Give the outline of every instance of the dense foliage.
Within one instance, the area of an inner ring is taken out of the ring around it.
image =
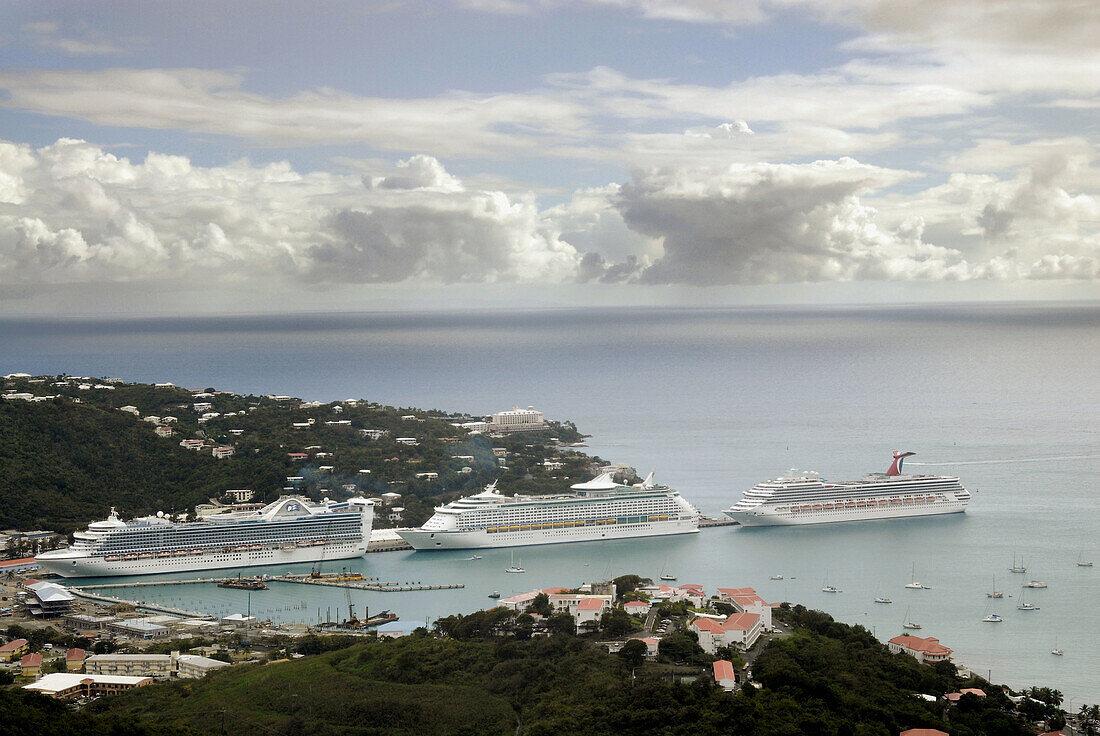
[[[403,494],[404,524],[422,524],[437,503],[467,494],[498,478],[502,487],[514,492],[560,492],[578,477],[585,478],[594,459],[573,451],[561,451],[558,444],[576,442],[582,437],[571,424],[552,424],[549,431],[491,439],[469,433],[451,424],[471,417],[382,406],[368,402],[313,404],[293,399],[204,391],[197,395],[181,388],[119,383],[112,389],[79,389],[80,381],[59,376],[46,380],[6,379],[1,389],[57,398],[36,402],[7,399],[0,403],[0,527],[76,530],[116,506],[124,516],[157,512],[185,512],[234,488],[253,489],[258,500],[274,500],[288,485],[314,496],[345,497],[353,492],[373,496],[392,490]],[[174,417],[172,437],[158,437],[149,417]],[[210,446],[233,445],[236,454],[223,460],[211,457]],[[180,439],[202,439],[208,444],[204,451],[180,448]],[[205,403],[219,416],[206,419],[193,406]],[[507,449],[507,468],[501,468],[493,447]],[[541,463],[552,456],[564,466],[551,472]],[[385,430],[386,436],[372,440],[357,430]],[[416,437],[416,447],[398,443],[396,437]],[[136,406],[139,415],[118,410],[124,406]],[[389,522],[381,515],[375,523],[383,527]],[[439,477],[416,476],[435,472]]]

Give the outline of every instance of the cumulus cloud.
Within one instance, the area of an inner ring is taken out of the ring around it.
[[[60,283],[76,281],[128,281],[159,278],[206,284],[298,280],[363,283],[418,279],[431,282],[477,281],[571,281],[580,255],[542,219],[533,196],[511,197],[501,192],[466,189],[433,158],[420,155],[399,163],[373,187],[355,177],[323,172],[299,173],[284,163],[256,166],[244,161],[213,168],[196,167],[185,157],[151,153],[138,164],[83,141],[64,139],[40,149],[0,141],[0,281],[7,283]]]

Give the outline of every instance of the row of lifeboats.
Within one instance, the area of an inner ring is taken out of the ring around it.
[[[788,511],[798,513],[853,509],[925,502],[932,502],[936,500],[936,496],[925,496],[923,497],[900,497],[831,503],[793,506],[788,509],[784,508],[776,509],[780,512]]]
[[[206,550],[199,548],[194,549],[160,550],[156,552],[132,553],[117,555],[107,555],[103,558],[108,562],[138,560],[145,559],[161,559],[204,554]],[[265,547],[261,544],[252,544],[250,545],[227,546],[218,551],[225,553],[232,553],[248,551],[262,551]],[[300,547],[321,546],[326,544],[326,539],[318,540],[303,540],[296,543]],[[296,548],[293,546],[282,546],[283,551],[289,551]]]

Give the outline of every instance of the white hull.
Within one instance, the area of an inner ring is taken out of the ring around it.
[[[674,521],[651,522],[634,524],[591,526],[533,531],[502,532],[490,534],[484,530],[464,531],[434,531],[418,529],[398,532],[400,536],[417,550],[460,549],[476,549],[538,545],[685,534],[698,532],[697,518]]]
[[[50,572],[66,577],[94,577],[140,575],[287,564],[348,559],[365,555],[367,547],[366,541],[359,539],[322,546],[296,547],[290,550],[279,548],[259,550],[244,550],[237,552],[221,552],[198,555],[180,555],[171,557],[108,561],[101,557],[76,556],[47,559],[38,558],[41,567]]]
[[[777,506],[764,504],[745,511],[736,511],[728,510],[724,513],[744,526],[772,526],[801,525],[941,515],[964,512],[968,502],[955,500],[939,500],[931,502],[911,503],[876,507],[872,509],[865,508],[820,510],[802,512],[778,511]]]

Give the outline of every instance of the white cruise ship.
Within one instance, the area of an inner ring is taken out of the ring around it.
[[[893,463],[885,474],[869,474],[860,480],[834,483],[824,482],[816,472],[792,470],[778,479],[763,482],[746,491],[738,502],[723,513],[746,526],[798,525],[945,514],[965,511],[971,496],[960,483],[959,478],[951,476],[906,474],[902,472],[903,459],[915,453],[895,451]]]
[[[497,491],[495,482],[480,493],[437,507],[433,516],[419,529],[399,531],[400,536],[417,550],[505,547],[693,533],[698,531],[699,512],[676,491],[665,486],[652,484],[652,472],[643,483],[628,486],[615,483],[609,473],[587,482],[573,485],[571,494],[542,496],[504,495]]]
[[[217,515],[196,522],[174,522],[160,514],[122,521],[113,508],[107,520],[92,522],[86,531],[75,533],[73,546],[39,554],[35,560],[46,570],[67,577],[120,576],[295,563],[353,558],[366,554],[373,520],[373,501],[357,497],[341,503],[326,501],[317,503],[300,496],[284,496],[258,510]]]

